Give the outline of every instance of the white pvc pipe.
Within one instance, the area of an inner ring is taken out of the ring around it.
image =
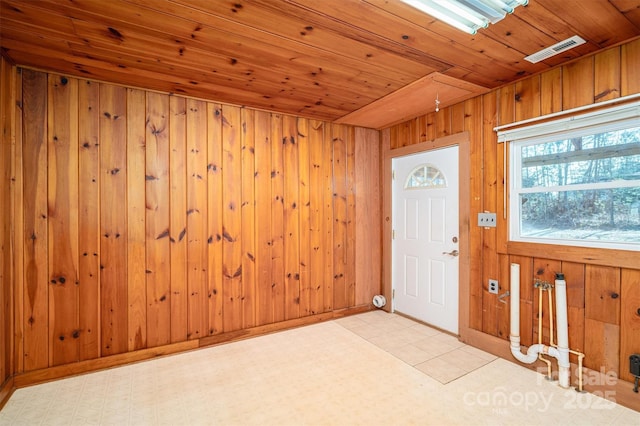
[[[570,380],[569,344],[568,339],[568,320],[567,307],[566,284],[563,274],[556,274],[555,286],[556,304],[557,341],[557,348],[559,352],[558,362],[559,370],[559,385],[564,388],[568,388]]]
[[[512,262],[510,273],[510,298],[510,335],[512,340],[516,336],[519,342],[520,329],[519,322],[520,287],[520,265]]]
[[[521,353],[519,316],[520,304],[520,265],[512,262],[511,267],[510,294],[511,299],[510,308],[510,335],[511,351],[513,355],[518,361],[529,364],[535,362],[538,356],[539,350],[538,345],[534,345],[529,348],[526,354]]]
[[[564,387],[568,387],[569,375],[567,374],[569,370],[568,353],[568,337],[567,336],[566,354],[566,364],[564,361],[564,354],[558,349],[541,344],[535,344],[529,347],[526,354],[521,352],[519,315],[520,307],[520,265],[512,262],[511,267],[510,293],[511,297],[510,310],[510,346],[512,354],[518,361],[525,363],[530,364],[536,361],[540,353],[549,355],[557,359],[560,367],[560,385]],[[563,288],[564,300],[563,304],[564,308],[557,306],[557,310],[564,310],[564,337],[568,335],[567,325],[566,300],[566,283]],[[557,329],[561,328],[559,320]],[[558,299],[555,304],[559,305]],[[560,340],[560,331],[558,331],[559,338]]]

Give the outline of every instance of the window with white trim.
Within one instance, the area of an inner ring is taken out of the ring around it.
[[[499,133],[501,139],[510,141],[510,193],[509,197],[510,239],[516,241],[634,250],[640,251],[640,102],[615,110],[589,114],[513,130],[508,137]]]

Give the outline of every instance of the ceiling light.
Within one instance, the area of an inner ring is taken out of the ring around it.
[[[479,28],[486,28],[490,23],[494,24],[504,18],[508,13],[512,13],[517,5],[526,5],[529,0],[400,0],[403,2],[448,24],[470,34],[475,34]]]

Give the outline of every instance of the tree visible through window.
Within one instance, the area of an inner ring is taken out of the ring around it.
[[[579,245],[587,245],[640,250],[640,129],[636,120],[633,126],[627,124],[626,128],[601,131],[588,135],[583,131],[559,136],[557,140],[518,142],[512,144],[512,162],[513,166],[510,210],[512,215],[512,239],[533,240],[561,240]]]
[[[405,189],[434,188],[442,188],[446,187],[446,179],[442,172],[437,167],[427,164],[416,167],[409,175],[405,184]]]

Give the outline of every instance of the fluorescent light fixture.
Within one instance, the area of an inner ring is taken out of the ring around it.
[[[490,23],[494,24],[504,18],[509,13],[513,13],[516,6],[528,4],[528,0],[401,0],[401,1],[450,25],[458,29],[473,35],[481,28],[486,28]]]

